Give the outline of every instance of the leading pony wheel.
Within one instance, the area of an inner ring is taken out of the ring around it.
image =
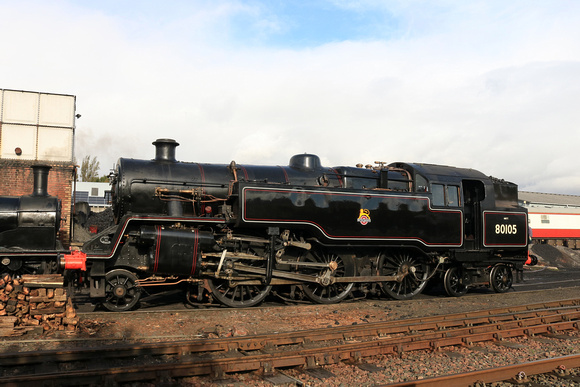
[[[105,288],[105,301],[101,304],[108,310],[117,312],[122,311],[127,311],[133,308],[137,303],[141,294],[141,290],[137,284],[137,278],[135,274],[123,269],[116,269],[106,273]]]

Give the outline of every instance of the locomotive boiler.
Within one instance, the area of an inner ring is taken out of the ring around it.
[[[526,210],[517,204],[517,185],[487,176],[475,170],[428,164],[396,163],[362,167],[324,167],[315,154],[294,155],[287,166],[269,166],[178,162],[175,156],[177,141],[160,138],[153,143],[156,148],[154,160],[119,159],[111,178],[115,224],[88,241],[82,248],[88,268],[90,295],[110,310],[121,311],[134,308],[143,289],[162,284],[186,284],[188,301],[210,298],[232,307],[255,306],[271,293],[294,299],[306,299],[320,303],[334,303],[345,299],[355,290],[361,294],[382,292],[396,299],[408,299],[421,292],[432,277],[442,281],[448,294],[459,297],[471,286],[485,283],[499,293],[512,287],[512,269],[521,269],[527,257],[528,231]]]

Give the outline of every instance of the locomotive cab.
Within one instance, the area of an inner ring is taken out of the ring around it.
[[[510,254],[509,250],[515,248],[523,248],[527,246],[527,215],[525,209],[518,205],[517,190],[517,185],[485,175],[475,170],[428,164],[416,164],[394,163],[389,166],[406,170],[413,178],[414,192],[419,193],[423,192],[427,193],[430,199],[430,207],[440,209],[461,210],[463,219],[462,242],[462,250],[471,251],[476,251],[488,249],[505,249],[502,254]],[[520,250],[515,254],[521,254]]]

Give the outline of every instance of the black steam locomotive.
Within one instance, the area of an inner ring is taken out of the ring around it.
[[[396,299],[408,299],[421,292],[431,278],[441,279],[449,296],[461,296],[471,286],[485,283],[499,293],[511,288],[513,269],[520,270],[527,258],[528,231],[526,210],[517,204],[517,185],[483,175],[475,170],[435,165],[398,163],[351,167],[323,168],[318,157],[310,154],[293,155],[288,166],[251,166],[232,163],[223,165],[177,162],[174,150],[179,144],[173,140],[161,139],[155,142],[156,156],[154,160],[120,159],[111,177],[113,207],[115,223],[83,245],[82,253],[60,257],[65,268],[78,269],[80,254],[86,259],[87,272],[77,276],[88,282],[89,295],[114,312],[128,310],[136,306],[143,288],[171,284],[186,284],[188,301],[193,302],[208,298],[233,307],[255,306],[271,293],[292,299],[306,299],[320,303],[340,302],[355,290],[360,294],[383,292]]]
[[[35,273],[48,274],[55,273],[62,268],[60,264],[64,262],[65,256],[68,256],[69,268],[82,267],[76,263],[72,263],[79,260],[72,257],[69,251],[64,250],[62,245],[57,236],[61,220],[61,203],[58,198],[48,195],[47,189],[50,166],[38,165],[32,167],[34,180],[34,189],[30,195],[18,196],[0,196],[0,272],[22,273]]]

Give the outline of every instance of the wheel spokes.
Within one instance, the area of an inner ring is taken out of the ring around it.
[[[491,286],[495,292],[502,293],[507,291],[511,288],[513,279],[511,268],[504,264],[498,264],[491,269],[490,276],[490,280]]]
[[[248,307],[253,306],[263,301],[267,296],[271,290],[271,286],[262,285],[237,285],[231,284],[228,280],[216,279],[211,279],[209,282],[210,289],[215,298],[222,304],[232,307]]]
[[[467,279],[461,267],[452,267],[446,270],[443,281],[445,290],[449,296],[458,297],[464,295],[467,291]]]
[[[105,278],[105,301],[102,306],[112,311],[124,311],[129,310],[136,305],[140,297],[140,290],[136,284],[137,278],[134,274],[126,270],[120,269],[109,271]]]
[[[386,255],[382,256],[379,270],[382,276],[404,276],[400,281],[391,281],[382,283],[384,291],[390,296],[396,299],[408,299],[420,293],[426,285],[429,272],[429,268],[418,259],[406,253],[398,253],[400,254]]]
[[[349,259],[333,254],[326,254],[323,252],[314,252],[303,257],[306,262],[323,263],[328,264],[328,267],[321,270],[320,268],[301,268],[300,271],[302,274],[306,274],[321,278],[328,276],[333,277],[342,277],[354,275],[354,265]],[[315,283],[306,283],[301,286],[305,294],[311,301],[324,304],[337,303],[345,299],[350,293],[354,285],[353,283],[337,283],[326,285]]]

